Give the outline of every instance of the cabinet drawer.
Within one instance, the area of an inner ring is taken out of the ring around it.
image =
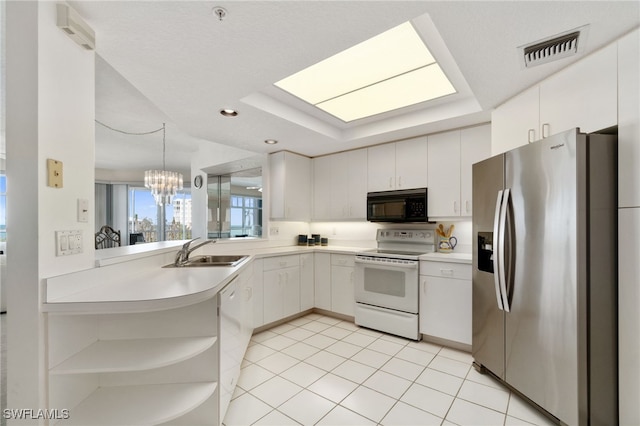
[[[420,275],[443,277],[471,280],[472,278],[472,272],[470,264],[444,262],[430,261],[420,261]]]
[[[268,271],[273,270],[285,268],[299,266],[299,255],[290,255],[288,256],[283,256],[269,257],[264,259],[263,268],[264,271]]]
[[[353,255],[352,255],[331,254],[331,265],[336,266],[345,266],[354,267],[355,256]]]

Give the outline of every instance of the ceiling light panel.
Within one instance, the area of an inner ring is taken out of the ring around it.
[[[347,122],[419,103],[455,93],[455,89],[439,65],[434,64],[398,76],[364,88],[329,100],[316,105],[317,107],[342,120]]]
[[[366,41],[352,47],[280,81],[274,84],[278,87],[309,103],[314,105],[363,88],[425,66],[432,64],[435,60],[410,22],[406,22]]]

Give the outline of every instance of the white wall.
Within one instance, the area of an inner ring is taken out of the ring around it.
[[[77,199],[88,199],[90,207],[94,205],[94,129],[95,85],[94,52],[87,51],[70,40],[56,25],[56,2],[6,2],[7,29],[6,36],[7,45],[6,104],[8,205],[7,209],[8,246],[7,288],[8,408],[45,408],[46,363],[44,357],[44,317],[39,311],[39,293],[41,280],[46,277],[91,268],[94,261],[93,237],[94,211],[89,212],[89,223],[77,223]],[[61,257],[55,256],[55,230],[83,230],[83,254]],[[46,187],[47,157],[64,162],[63,189]]]

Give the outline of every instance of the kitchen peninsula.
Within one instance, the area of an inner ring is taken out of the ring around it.
[[[203,247],[202,253],[248,254],[247,258],[235,267],[163,268],[173,262],[176,250],[184,241],[149,245],[146,250],[122,247],[101,253],[95,268],[47,279],[44,284],[42,309],[47,319],[49,394],[50,407],[68,407],[72,416],[60,424],[105,424],[158,422],[216,424],[223,418],[239,375],[241,363],[253,330],[267,328],[318,307],[314,297],[331,291],[331,273],[314,260],[334,256],[353,256],[364,247],[302,247],[298,246],[260,247],[260,242],[249,244],[227,242]],[[300,285],[289,293],[294,295],[282,317],[264,315],[269,293],[265,277],[275,274],[280,280],[275,282]],[[333,312],[330,304],[322,311],[346,319],[350,317]],[[470,255],[456,254],[454,261],[468,262]],[[446,255],[431,254],[429,258],[433,260]]]

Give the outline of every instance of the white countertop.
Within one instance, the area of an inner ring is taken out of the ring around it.
[[[216,253],[248,255],[248,258],[236,267],[163,268],[162,266],[170,263],[174,253],[185,241],[171,241],[173,242],[151,243],[96,251],[96,268],[45,279],[43,293],[45,301],[42,305],[42,312],[77,313],[109,313],[138,312],[170,309],[197,303],[214,296],[222,289],[255,258],[318,252],[324,252],[353,254],[364,249],[360,247],[320,246],[292,246],[253,248],[249,249],[230,244],[212,245],[204,246],[193,255]]]
[[[247,259],[236,267],[194,268],[163,268],[162,265],[169,263],[173,253],[185,241],[173,241],[130,246],[96,252],[96,268],[46,279],[43,292],[45,301],[42,305],[42,312],[79,313],[103,313],[136,312],[170,309],[200,302],[214,296],[222,289],[255,258],[322,252],[341,254],[354,254],[371,248],[367,247],[325,246],[292,246],[252,248],[243,248],[232,244],[208,245],[199,250],[197,254],[223,253],[248,255]],[[459,253],[431,253],[420,256],[420,260],[462,263],[471,264],[471,254]]]

